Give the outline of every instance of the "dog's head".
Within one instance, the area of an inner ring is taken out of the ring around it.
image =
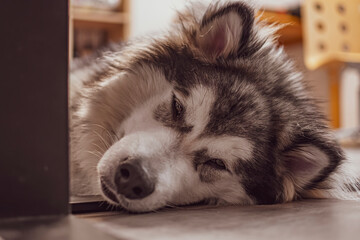
[[[308,190],[318,187],[337,166],[342,158],[342,152],[328,134],[328,130],[312,99],[307,94],[298,74],[283,52],[274,42],[271,29],[256,20],[253,8],[241,1],[222,4],[215,4],[202,11],[202,7],[190,9],[179,15],[178,20],[168,34],[128,46],[118,54],[114,53],[108,59],[111,63],[111,73],[100,83],[97,93],[104,101],[101,105],[108,116],[102,125],[111,127],[119,138],[111,142],[98,165],[99,178],[104,196],[109,202],[122,206],[131,211],[149,211],[168,205],[188,204],[204,200],[219,203],[242,204],[266,204],[290,201]],[[119,122],[115,119],[127,117]]]

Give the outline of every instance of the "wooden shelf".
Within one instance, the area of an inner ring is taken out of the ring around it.
[[[128,39],[130,30],[130,10],[131,0],[122,0],[120,5],[112,11],[101,10],[86,8],[77,7],[71,6],[69,13],[70,17],[69,22],[69,56],[71,61],[74,51],[74,34],[75,30],[98,31],[104,31],[106,38],[105,42],[114,42],[125,41]]]
[[[99,23],[120,24],[125,24],[129,22],[129,17],[128,13],[113,11],[106,11],[96,10],[86,9],[76,8],[72,8],[71,11],[71,16],[74,21],[79,21],[94,22]]]

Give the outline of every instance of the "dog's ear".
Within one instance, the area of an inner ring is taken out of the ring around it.
[[[284,176],[287,183],[292,183],[295,191],[298,194],[305,190],[310,190],[329,176],[335,169],[343,159],[343,153],[337,143],[331,142],[313,144],[308,142],[296,143],[287,149],[281,154],[282,162],[285,171]]]
[[[249,39],[254,20],[254,11],[248,6],[241,2],[238,2],[219,7],[218,4],[207,9],[203,17],[195,38],[198,48],[210,58],[227,57],[231,55],[237,55],[246,44]]]
[[[242,2],[237,2],[235,3],[230,3],[223,5],[216,4],[209,7],[206,11],[201,19],[194,35],[195,46],[206,56],[213,59],[221,57],[225,58],[232,55],[240,55],[242,50],[246,45],[250,37],[254,21],[254,10],[249,6]]]

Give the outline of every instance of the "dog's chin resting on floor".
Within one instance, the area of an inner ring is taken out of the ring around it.
[[[199,3],[192,3],[178,13],[176,21],[172,23],[168,30],[157,35],[140,38],[121,45],[114,45],[92,57],[76,62],[72,69],[70,83],[71,191],[74,195],[102,194],[107,202],[134,212],[152,211],[167,206],[181,205],[204,201],[215,204],[266,204],[283,203],[306,197],[325,198],[359,199],[359,184],[346,166],[347,161],[341,148],[335,140],[313,98],[309,95],[301,75],[295,70],[292,62],[278,45],[274,36],[277,26],[268,26],[255,17],[255,9],[245,1],[221,1],[206,5]]]

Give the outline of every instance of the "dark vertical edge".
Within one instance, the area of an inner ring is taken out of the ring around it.
[[[1,31],[0,46],[0,188],[0,218],[31,216],[58,215],[65,215],[69,213],[69,179],[68,146],[68,110],[67,106],[68,82],[68,0],[55,1],[41,0],[22,0],[18,1],[6,0],[1,2],[0,13],[0,27]]]

